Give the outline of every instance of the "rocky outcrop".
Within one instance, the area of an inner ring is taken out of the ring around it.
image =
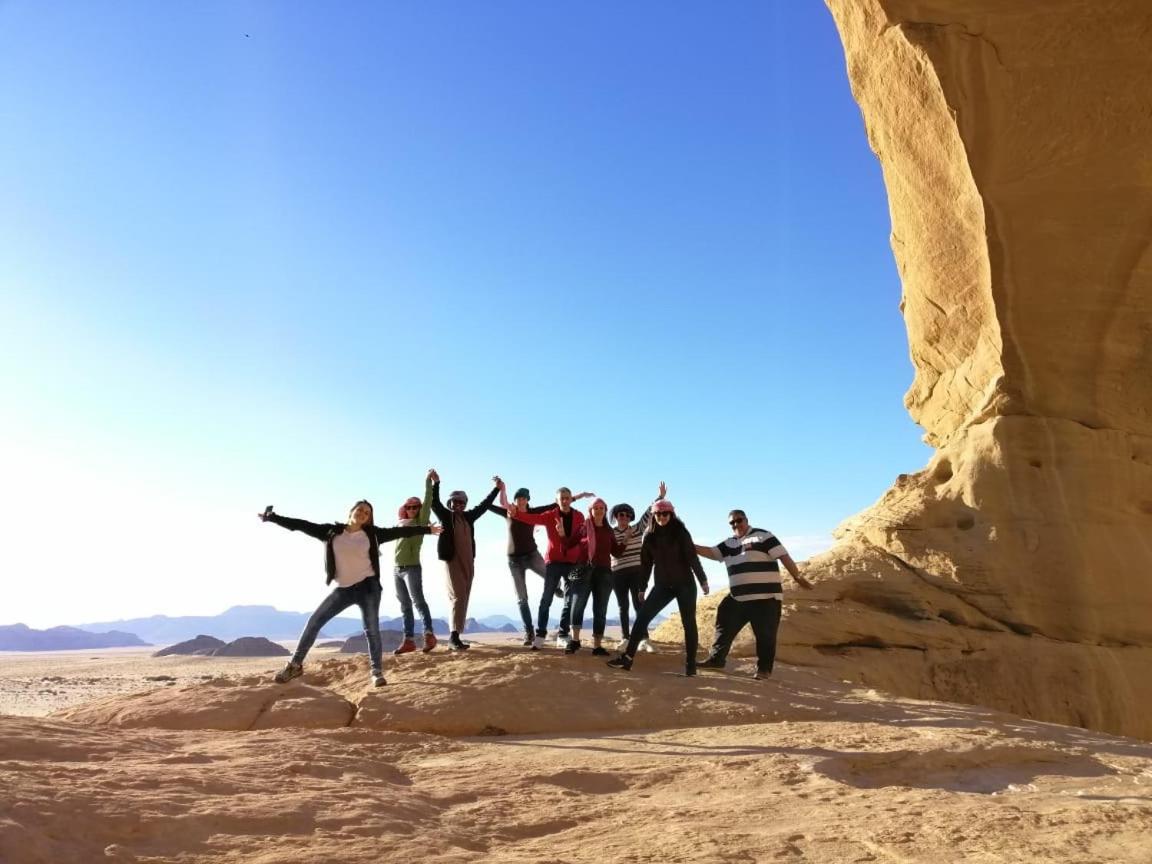
[[[1152,738],[1152,500],[1152,88],[1152,6],[1142,0],[1055,0],[826,0],[843,39],[851,85],[885,178],[915,379],[904,401],[937,453],[925,470],[901,478],[875,505],[838,528],[839,546],[810,564],[821,585],[814,600],[798,598],[783,632],[795,651],[900,692],[979,702],[1044,719]]]
[[[226,645],[224,641],[213,636],[201,634],[192,639],[168,646],[153,653],[152,657],[210,654]]]
[[[42,630],[33,629],[23,624],[0,625],[0,651],[45,651],[147,646],[149,644],[133,633],[115,631],[94,633],[67,626],[60,626]]]
[[[282,646],[264,637],[241,637],[211,651],[212,656],[253,657],[265,657],[290,656],[291,652]]]

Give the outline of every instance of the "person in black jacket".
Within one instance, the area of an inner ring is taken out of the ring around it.
[[[698,643],[696,616],[696,579],[705,595],[709,594],[709,585],[690,534],[681,520],[676,517],[673,504],[662,498],[651,505],[653,526],[644,537],[641,548],[641,589],[647,586],[649,575],[654,571],[652,591],[648,592],[640,609],[623,653],[607,663],[610,667],[631,670],[639,643],[648,637],[647,629],[653,618],[674,598],[677,602],[685,635],[686,662],[685,675],[690,677],[696,675],[696,654]]]
[[[468,496],[462,491],[450,492],[446,508],[440,497],[440,477],[433,468],[428,474],[432,479],[432,509],[441,521],[443,529],[438,541],[438,558],[446,564],[447,591],[452,608],[452,629],[449,640],[449,650],[466,650],[470,645],[461,639],[460,634],[464,630],[470,593],[475,573],[475,550],[474,523],[487,512],[502,487],[502,480],[497,476],[493,477],[494,488],[479,505],[466,511]]]
[[[269,507],[259,518],[293,531],[300,531],[325,543],[326,583],[336,582],[336,587],[321,603],[307,622],[289,664],[273,679],[278,683],[284,683],[302,674],[303,661],[324,625],[341,612],[354,604],[359,607],[369,648],[373,684],[378,687],[387,684],[383,675],[379,623],[379,608],[382,589],[380,579],[379,544],[410,536],[439,533],[439,526],[418,525],[384,528],[374,525],[372,504],[360,499],[351,509],[346,523],[319,524],[278,515]]]

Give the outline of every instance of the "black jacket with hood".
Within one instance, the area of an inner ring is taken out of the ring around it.
[[[438,539],[437,549],[439,561],[451,561],[455,556],[454,513],[443,505],[440,496],[440,484],[436,481],[432,487],[433,492],[432,509],[440,520],[443,529]],[[499,487],[494,487],[482,502],[475,507],[461,513],[467,521],[468,529],[471,533],[473,555],[475,559],[476,548],[474,534],[474,524],[488,509],[499,493]]]

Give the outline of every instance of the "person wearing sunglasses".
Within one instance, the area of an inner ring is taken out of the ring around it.
[[[448,649],[456,651],[465,650],[471,646],[460,638],[464,629],[471,589],[475,574],[475,522],[486,513],[501,489],[502,481],[497,475],[492,478],[494,486],[487,496],[474,508],[466,509],[468,498],[466,493],[458,490],[449,493],[447,507],[440,499],[440,477],[434,469],[429,472],[432,483],[432,509],[440,520],[443,529],[438,540],[438,558],[445,563],[448,596],[451,604],[451,630]]]
[[[284,683],[303,674],[302,663],[323,627],[338,614],[354,604],[359,607],[369,648],[372,682],[377,687],[387,684],[382,672],[382,656],[379,625],[379,608],[382,589],[380,578],[379,544],[402,538],[440,532],[439,526],[417,525],[388,528],[375,527],[372,504],[361,499],[350,509],[346,523],[317,523],[281,516],[268,507],[258,518],[292,531],[299,531],[325,543],[325,569],[328,583],[336,582],[336,586],[308,619],[289,664],[273,678],[278,683]]]
[[[417,645],[414,638],[414,609],[420,613],[423,625],[422,652],[427,653],[435,648],[437,640],[434,634],[432,617],[423,592],[421,556],[423,535],[400,539],[396,544],[394,559],[394,585],[403,620],[404,638],[400,645],[393,653],[397,655],[417,651]],[[431,469],[426,477],[423,499],[410,496],[398,509],[399,526],[428,525],[430,521],[432,494],[432,474]]]
[[[642,586],[646,586],[651,573],[654,584],[641,606],[623,653],[607,663],[610,667],[627,670],[632,668],[639,642],[648,636],[647,629],[653,618],[674,599],[677,603],[684,631],[686,657],[685,675],[689,677],[696,675],[696,654],[698,643],[696,617],[697,581],[706,596],[709,592],[709,585],[688,529],[675,514],[674,506],[665,498],[652,504],[652,527],[644,537],[641,547],[641,566]]]
[[[614,533],[617,540],[624,548],[620,554],[613,554],[611,561],[614,594],[617,600],[621,630],[621,649],[628,639],[630,634],[630,604],[638,613],[644,598],[640,576],[640,550],[643,536],[651,520],[652,507],[648,506],[637,523],[635,512],[629,503],[621,503],[613,506],[609,516],[614,525]],[[646,638],[639,643],[639,650],[650,652],[654,650]],[[666,483],[660,481],[657,500],[663,500],[666,495]]]
[[[744,510],[735,509],[729,512],[729,524],[734,533],[714,547],[695,546],[698,555],[724,562],[728,571],[730,592],[718,605],[715,626],[715,638],[708,657],[698,665],[702,668],[723,669],[732,643],[744,626],[750,624],[755,637],[757,654],[757,681],[770,678],[774,664],[778,628],[781,616],[783,599],[780,566],[781,562],[795,581],[804,589],[811,590],[814,585],[801,575],[796,564],[776,537],[766,530],[751,527]]]
[[[607,504],[598,497],[589,508],[588,517],[575,535],[570,536],[565,533],[563,519],[557,515],[555,527],[562,537],[566,548],[579,547],[581,554],[580,578],[572,578],[572,598],[570,625],[570,638],[565,648],[565,654],[575,654],[581,647],[580,639],[585,609],[590,596],[593,603],[593,656],[607,656],[609,652],[602,646],[609,600],[612,590],[611,556],[622,554],[625,550],[624,544],[617,540],[614,530],[607,520]]]

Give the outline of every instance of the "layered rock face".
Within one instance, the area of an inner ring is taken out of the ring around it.
[[[887,186],[915,379],[904,401],[938,452],[925,471],[902,477],[873,507],[840,526],[838,547],[810,565],[822,584],[815,601],[800,600],[783,631],[794,655],[833,664],[905,693],[989,704],[1035,717],[1152,738],[1152,422],[1152,4],[1138,0],[827,0],[845,47],[850,81]]]

